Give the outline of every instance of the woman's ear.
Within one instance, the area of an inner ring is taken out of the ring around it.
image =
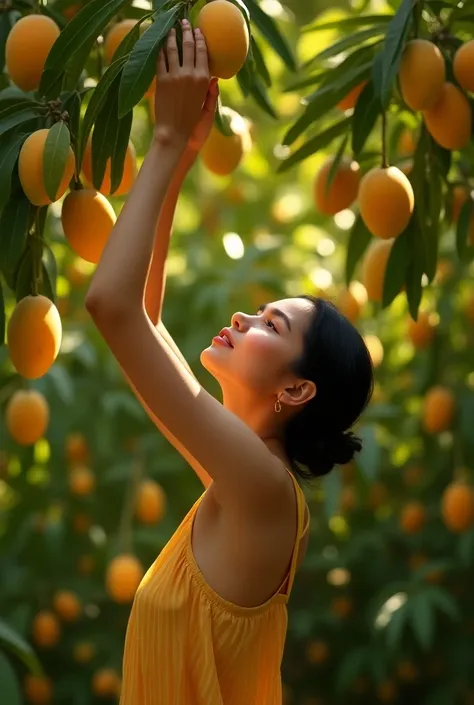
[[[309,380],[298,380],[294,386],[286,388],[280,397],[280,401],[287,406],[298,406],[306,403],[316,396],[317,390],[315,383]]]

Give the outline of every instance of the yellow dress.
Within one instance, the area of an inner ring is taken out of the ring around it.
[[[122,687],[120,705],[282,705],[281,664],[287,628],[287,604],[295,576],[299,543],[307,528],[303,526],[306,505],[304,494],[291,473],[294,483],[298,508],[297,534],[289,571],[279,590],[265,603],[256,607],[237,606],[220,597],[206,582],[194,558],[191,545],[193,519],[204,494],[199,498],[144,577],[137,591],[131,612],[125,642]]]

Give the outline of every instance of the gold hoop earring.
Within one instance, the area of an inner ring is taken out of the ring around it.
[[[282,407],[281,403],[279,399],[278,398],[275,404],[275,411],[276,413],[280,413],[282,411]]]

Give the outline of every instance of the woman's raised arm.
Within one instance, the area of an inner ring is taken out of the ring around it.
[[[209,73],[206,48],[203,36],[196,31],[196,42],[188,23],[183,29],[183,66],[179,62],[175,33],[170,33],[167,46],[168,69],[162,53],[159,60],[158,81],[162,94],[154,139],[127,202],[121,212],[93,278],[86,300],[86,306],[121,367],[149,410],[167,429],[176,442],[176,447],[185,449],[217,484],[221,498],[242,508],[261,510],[264,503],[274,511],[287,497],[286,475],[282,478],[281,465],[258,436],[245,424],[203,389],[192,375],[185,370],[150,321],[144,307],[145,288],[158,220],[170,181],[200,116],[209,86]]]

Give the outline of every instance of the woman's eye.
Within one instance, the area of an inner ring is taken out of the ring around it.
[[[270,320],[266,320],[265,323],[265,324],[272,328],[276,331],[278,331],[277,330],[274,323]]]

